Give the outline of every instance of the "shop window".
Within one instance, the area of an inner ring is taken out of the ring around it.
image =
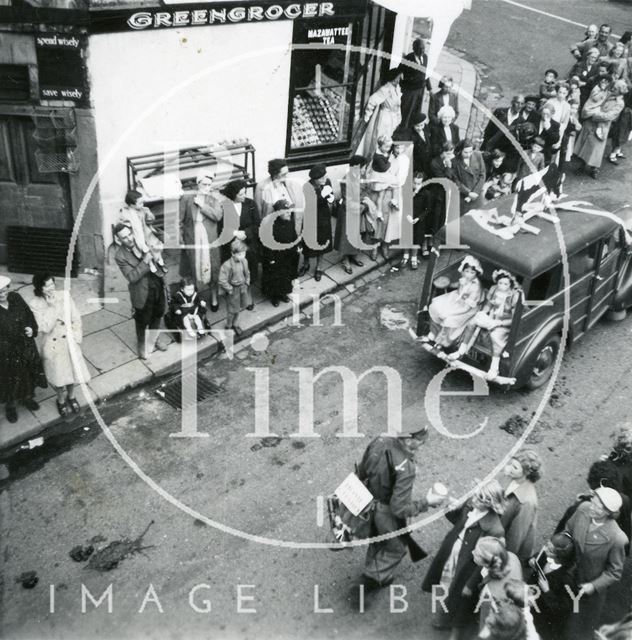
[[[357,15],[316,20],[297,20],[294,24],[289,101],[286,156],[292,169],[305,168],[317,162],[344,162],[352,153],[354,131],[366,100],[379,83],[384,62],[379,53],[390,47],[394,17],[383,8],[374,6],[361,17]]]
[[[290,97],[289,143],[288,157],[317,149],[349,145],[352,122],[352,108],[355,92],[357,54],[350,49],[356,40],[357,21],[348,19],[320,21],[299,21],[294,26],[294,45],[322,45],[307,49],[294,49],[292,56],[292,73]]]

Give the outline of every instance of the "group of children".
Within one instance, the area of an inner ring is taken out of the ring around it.
[[[227,313],[225,326],[226,330],[232,330],[239,336],[244,332],[239,323],[239,315],[244,308],[250,309],[254,307],[250,291],[251,277],[250,271],[246,257],[247,247],[245,243],[236,237],[230,245],[231,257],[222,264],[219,274],[219,285],[226,298]],[[184,331],[188,338],[193,339],[204,336],[210,325],[206,317],[207,305],[205,301],[201,299],[195,281],[192,277],[185,277],[180,280],[179,288],[172,298],[170,308],[171,319],[175,329]]]

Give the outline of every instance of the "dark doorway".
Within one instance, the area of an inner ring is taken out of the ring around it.
[[[26,117],[0,115],[0,264],[7,264],[7,248],[6,227],[16,225],[41,228],[71,229],[72,219],[67,175],[60,172],[42,173],[38,170],[37,155],[37,143],[33,136],[35,126],[31,119]]]

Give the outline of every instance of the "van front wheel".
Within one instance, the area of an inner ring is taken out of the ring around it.
[[[560,337],[556,335],[552,335],[541,347],[534,361],[526,386],[532,390],[540,388],[548,381],[552,374],[560,346]]]

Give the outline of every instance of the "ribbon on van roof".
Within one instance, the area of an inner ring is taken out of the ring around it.
[[[631,229],[626,225],[626,221],[614,213],[608,212],[603,210],[595,209],[593,204],[589,202],[577,200],[555,204],[555,209],[560,210],[578,212],[608,218],[623,228],[625,236],[625,240],[627,244],[632,244],[632,238]]]

